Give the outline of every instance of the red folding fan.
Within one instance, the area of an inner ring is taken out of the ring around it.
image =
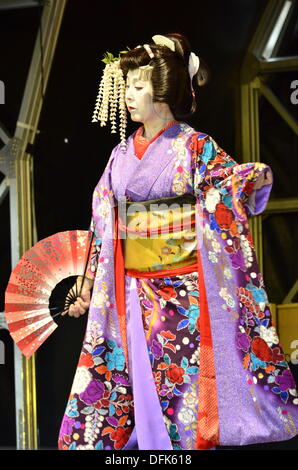
[[[52,319],[67,310],[80,293],[73,288],[73,295],[69,293],[58,301],[54,307],[50,308],[50,299],[53,291],[58,284],[72,276],[84,275],[90,258],[93,235],[93,231],[73,230],[57,233],[39,241],[21,257],[11,274],[5,293],[5,315],[11,336],[24,355],[29,358],[59,325]]]

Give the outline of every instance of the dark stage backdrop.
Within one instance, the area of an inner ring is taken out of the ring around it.
[[[121,50],[148,42],[155,33],[179,32],[187,35],[194,51],[206,60],[211,69],[212,75],[210,83],[198,92],[198,112],[188,123],[209,134],[237,161],[241,163],[241,155],[236,154],[236,122],[239,103],[239,77],[241,64],[247,47],[266,4],[266,0],[188,1],[184,6],[170,6],[169,2],[150,2],[130,1],[120,4],[90,0],[70,0],[67,5],[49,82],[44,101],[34,153],[35,192],[38,238],[42,239],[57,232],[73,229],[88,229],[91,216],[92,193],[104,169],[112,149],[118,142],[118,137],[109,133],[109,129],[90,123],[103,64],[101,60],[105,51],[116,53]],[[40,448],[57,448],[57,438],[80,352],[87,319],[86,315],[79,319],[63,318],[56,330],[37,353],[37,375]],[[0,78],[6,84],[6,104],[0,106],[0,119],[13,135],[39,23],[39,8],[29,8],[24,10],[0,11],[0,39],[1,55]],[[297,240],[297,217],[291,214],[268,219],[264,225],[265,241],[265,263],[264,274],[270,301],[280,303],[297,275],[297,260],[293,264],[293,253],[297,253],[294,236]],[[271,165],[276,176],[271,197],[296,196],[297,154],[297,140],[265,101],[261,100],[261,117],[262,161]],[[6,344],[6,365],[0,365],[0,410],[1,414],[0,447],[15,447],[15,439],[12,343],[8,334],[0,330],[1,338]],[[4,310],[4,293],[11,270],[9,251],[9,199],[0,208],[0,311]],[[277,75],[271,83],[281,100],[289,107],[290,82],[295,78],[292,73]],[[297,25],[290,30],[280,54],[288,56],[298,51]],[[298,439],[285,442],[243,447],[239,449],[272,448],[292,449],[298,447]],[[128,134],[136,129],[137,124],[129,123]],[[281,273],[278,268],[280,263],[284,267]],[[281,243],[285,236],[289,244]]]

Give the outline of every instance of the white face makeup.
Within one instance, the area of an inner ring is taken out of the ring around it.
[[[152,86],[151,81],[143,81],[139,80],[139,69],[135,69],[128,71],[126,79],[126,89],[125,98],[126,104],[131,115],[131,120],[138,122],[149,122],[157,118],[157,110],[156,105],[159,103],[153,103],[153,90]]]

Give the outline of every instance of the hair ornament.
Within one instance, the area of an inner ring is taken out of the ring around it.
[[[199,57],[193,52],[191,52],[189,58],[188,70],[189,72],[191,84],[191,87],[193,96],[195,96],[195,92],[193,88],[192,82],[193,76],[197,73],[199,69],[200,63]]]
[[[150,58],[152,59],[154,58],[154,54],[151,49],[149,45],[148,44],[144,44],[143,46],[147,52]]]
[[[198,56],[193,52],[192,51],[189,57],[189,63],[188,68],[191,80],[192,80],[193,76],[197,73],[198,70],[200,65],[200,61]]]
[[[98,93],[92,118],[92,122],[100,122],[100,126],[106,126],[108,120],[111,120],[111,133],[116,133],[116,116],[118,110],[120,117],[120,122],[119,126],[120,130],[120,146],[124,151],[126,148],[126,139],[125,134],[127,122],[127,114],[125,100],[125,82],[122,70],[120,66],[120,57],[114,57],[112,53],[106,53],[102,61],[106,64],[99,86]]]
[[[169,38],[162,35],[154,35],[152,38],[153,42],[158,45],[165,46],[172,50],[174,53],[175,51],[175,42],[173,41]]]

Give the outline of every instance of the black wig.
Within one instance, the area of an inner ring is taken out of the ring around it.
[[[125,77],[129,70],[133,70],[142,66],[149,65],[153,66],[151,81],[153,89],[153,101],[168,104],[175,119],[179,120],[191,116],[195,111],[197,106],[195,97],[192,92],[190,77],[188,69],[189,58],[191,51],[191,47],[186,37],[180,34],[173,33],[163,35],[171,39],[175,44],[175,53],[168,47],[150,43],[149,46],[154,54],[154,58],[150,58],[147,51],[144,47],[138,47],[120,55],[120,64]],[[210,77],[210,69],[200,56],[200,66],[198,72],[193,78],[194,89],[198,86],[202,86],[206,84]]]

